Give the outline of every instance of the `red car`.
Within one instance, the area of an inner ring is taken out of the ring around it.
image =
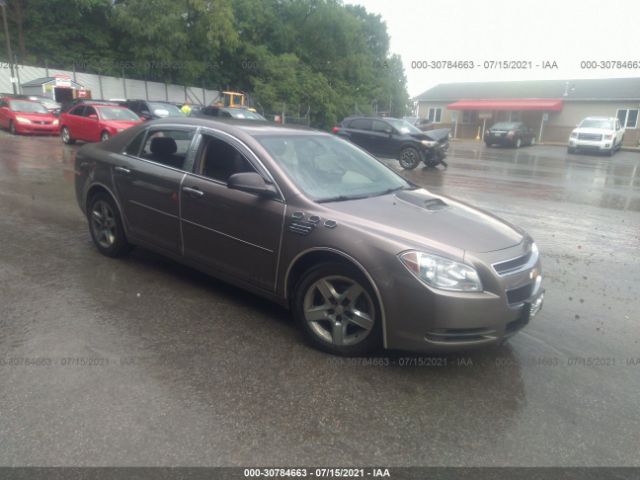
[[[13,134],[37,134],[54,135],[58,133],[59,129],[59,120],[46,109],[41,103],[29,100],[10,98],[0,98],[0,127],[8,129]]]
[[[135,113],[125,107],[115,105],[83,103],[60,115],[60,134],[64,143],[73,144],[77,140],[88,142],[98,142],[107,140],[121,131],[143,122]]]

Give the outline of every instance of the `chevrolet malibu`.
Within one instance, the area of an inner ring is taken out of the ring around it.
[[[138,125],[101,144],[88,144],[77,152],[75,188],[79,206],[86,215],[94,244],[99,252],[110,257],[122,256],[134,245],[145,247],[288,307],[310,344],[337,355],[360,355],[382,348],[418,351],[443,351],[500,343],[524,327],[541,308],[544,296],[538,248],[526,232],[482,210],[411,184],[357,146],[327,133],[258,122],[188,118],[171,118]]]

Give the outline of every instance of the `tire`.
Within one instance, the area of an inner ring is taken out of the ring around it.
[[[12,135],[16,135],[18,134],[16,128],[15,123],[12,121],[10,121],[9,124],[9,131]]]
[[[613,157],[617,150],[615,144],[614,144],[608,152],[608,156]]]
[[[380,348],[382,336],[381,318],[380,309],[375,295],[369,283],[359,270],[350,265],[339,263],[325,263],[309,269],[302,277],[296,286],[292,308],[293,314],[308,342],[316,348],[335,355],[346,356],[355,356],[367,354]]]
[[[108,141],[111,137],[109,133],[110,132],[104,131],[101,133],[100,140],[102,142]]]
[[[69,129],[65,126],[61,128],[61,135],[60,133],[63,143],[64,143],[68,145],[72,145],[76,142],[71,136]]]
[[[406,147],[402,149],[399,160],[400,166],[404,169],[411,170],[416,168],[419,164],[421,160],[420,152],[416,148],[412,147]]]
[[[131,250],[131,246],[127,240],[120,215],[119,211],[112,197],[104,193],[98,193],[91,197],[88,203],[87,216],[90,231],[93,242],[100,253],[109,257],[119,257],[124,255]]]
[[[517,150],[518,149],[522,146],[522,141],[520,137],[519,137],[515,140],[514,145],[514,146]]]
[[[534,146],[536,144],[536,140],[535,137],[531,137],[529,144],[529,146]]]

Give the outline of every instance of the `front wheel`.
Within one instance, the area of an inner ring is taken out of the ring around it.
[[[127,253],[131,247],[126,238],[121,218],[117,207],[114,201],[109,195],[102,193],[98,193],[90,199],[87,214],[92,238],[95,245],[99,252],[106,256],[113,257],[118,257]]]
[[[522,142],[521,138],[517,138],[514,144],[515,148],[517,149],[521,147],[522,146]]]
[[[533,146],[536,144],[536,140],[535,137],[531,137],[531,139],[529,143],[529,146]]]
[[[9,124],[9,132],[13,135],[17,135],[17,132],[15,124],[13,121],[10,121]]]
[[[293,313],[308,341],[317,348],[336,355],[353,356],[366,354],[380,347],[382,332],[379,307],[371,287],[359,270],[349,265],[338,263],[325,263],[311,269],[302,277],[296,288],[293,305]]]
[[[415,169],[419,165],[420,161],[420,152],[413,147],[405,147],[401,152],[399,161],[401,168],[410,170]]]

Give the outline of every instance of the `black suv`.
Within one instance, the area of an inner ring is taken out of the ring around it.
[[[137,114],[138,116],[144,120],[152,120],[170,117],[183,117],[185,116],[176,105],[168,102],[160,101],[134,100],[127,100],[118,103],[128,108]]]
[[[422,161],[428,166],[435,166],[443,161],[449,142],[449,129],[428,132],[424,132],[403,119],[371,117],[347,117],[338,127],[334,127],[333,132],[339,136],[349,140],[375,155],[388,158],[395,158],[399,160],[402,167],[406,169],[413,169]]]

